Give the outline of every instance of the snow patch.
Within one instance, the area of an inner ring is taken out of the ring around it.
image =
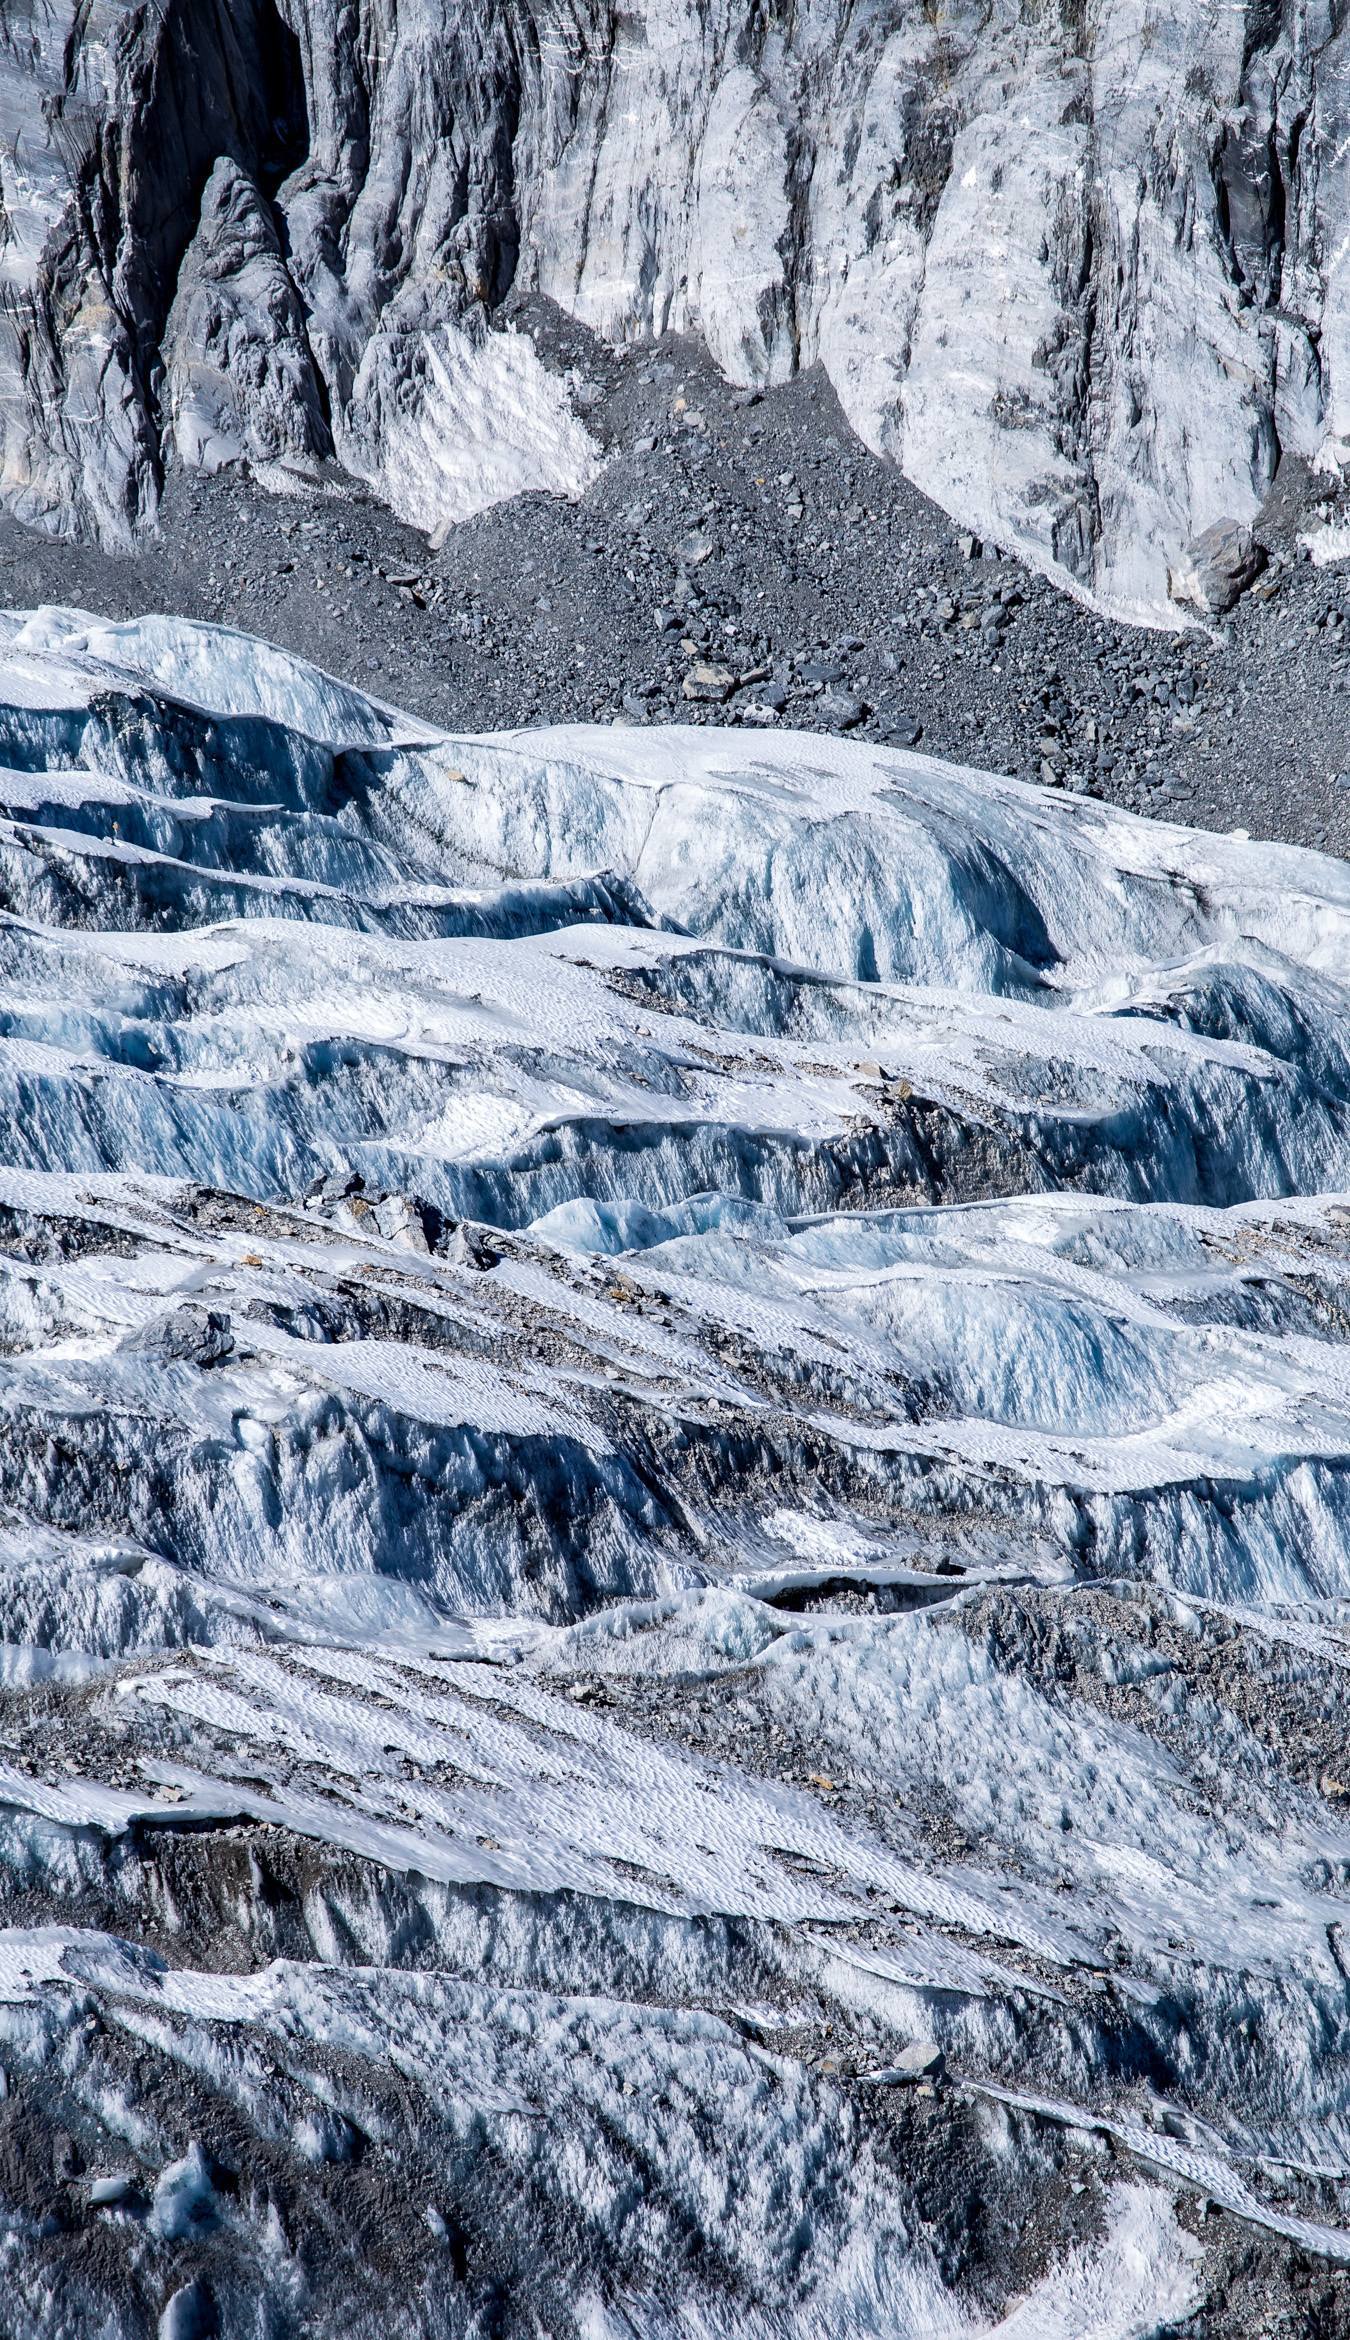
[[[548,372],[529,337],[512,329],[474,333],[448,321],[419,336],[415,363],[408,365],[405,336],[379,333],[368,343],[354,381],[351,402],[340,436],[351,467],[366,477],[401,520],[428,533],[434,547],[448,528],[520,493],[545,492],[578,500],[599,474],[603,454],[572,407],[572,383]]]

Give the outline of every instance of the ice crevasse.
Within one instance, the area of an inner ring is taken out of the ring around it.
[[[241,635],[50,609],[0,620],[0,2140],[0,2226],[18,2333],[315,2331],[1137,2336],[1241,2302],[1241,2282],[1330,2287],[1350,2258],[1346,1891],[1350,1857],[1350,872],[1329,858],[1156,824],[910,754],[789,734],[577,729],[451,738]]]

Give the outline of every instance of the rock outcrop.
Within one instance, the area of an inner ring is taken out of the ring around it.
[[[185,465],[212,472],[237,462],[258,470],[277,464],[312,473],[333,452],[322,391],[307,338],[304,311],[282,257],[275,221],[256,185],[234,161],[222,157],[211,174],[202,202],[201,227],[185,259],[166,337],[169,413],[175,447]]]
[[[1232,608],[1248,585],[1252,583],[1265,565],[1265,552],[1248,529],[1233,521],[1219,522],[1200,533],[1169,573],[1169,589],[1174,599],[1209,615],[1220,616]]]
[[[536,455],[535,484],[577,488],[595,457],[565,396],[491,320],[513,286],[536,290],[615,341],[696,329],[733,379],[767,384],[820,360],[859,433],[969,524],[1118,612],[1167,620],[1169,568],[1216,522],[1252,523],[1284,451],[1338,470],[1350,453],[1350,276],[1346,263],[1346,35],[1337,11],[1301,0],[1263,0],[1235,9],[946,0],[810,1],[787,18],[724,0],[648,0],[627,11],[562,0],[540,14],[510,0],[479,10],[385,0],[180,0],[163,8],[74,0],[41,16],[9,10],[3,60],[4,496],[13,509],[58,531],[129,541],[152,515],[168,445],[190,461],[337,462],[434,526],[465,509],[464,477],[498,430]],[[439,465],[447,411],[459,455]],[[522,484],[511,461],[488,494]]]

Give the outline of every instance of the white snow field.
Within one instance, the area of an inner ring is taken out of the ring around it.
[[[1350,872],[1313,854],[1168,828],[912,755],[798,736],[611,728],[448,739],[241,635],[51,610],[0,618],[0,2238],[6,2334],[202,2340],[314,2335],[1100,2340],[1255,2331],[1293,2299],[1350,2312]]]

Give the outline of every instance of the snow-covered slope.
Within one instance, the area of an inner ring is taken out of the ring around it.
[[[440,736],[241,636],[47,610],[0,626],[0,2211],[14,2334],[190,2333],[1063,2335],[1241,2330],[1243,2282],[1292,2298],[1350,2261],[1350,1641],[1350,872],[1316,856],[1161,827],[900,752],[727,730]]]
[[[240,461],[269,481],[352,474],[428,530],[521,485],[580,492],[597,455],[568,391],[517,337],[487,330],[508,290],[541,291],[616,344],[694,329],[733,381],[774,384],[819,359],[857,430],[955,514],[1123,614],[1174,622],[1167,581],[1198,531],[1254,517],[1283,451],[1342,470],[1350,447],[1350,334],[1347,329],[1345,28],[1337,10],[1294,0],[1023,6],[1011,0],[812,0],[786,13],[716,0],[466,8],[441,0],[190,0],[148,8],[122,0],[24,0],[0,15],[0,286],[7,325],[0,357],[5,502],[49,527],[123,542],[152,515],[167,455],[210,469]]]

